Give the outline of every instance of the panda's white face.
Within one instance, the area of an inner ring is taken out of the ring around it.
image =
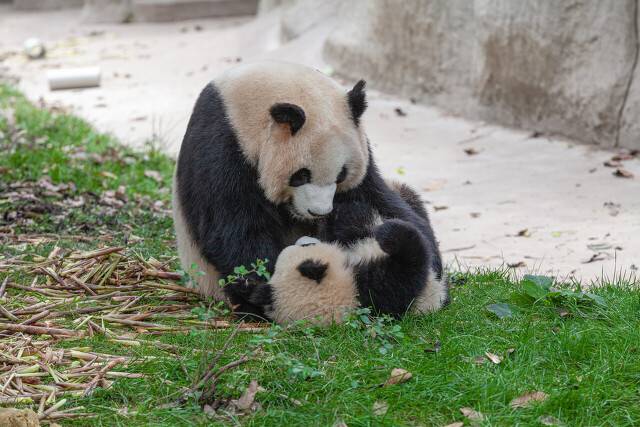
[[[358,187],[366,175],[369,159],[367,138],[362,128],[357,123],[365,107],[363,83],[348,92],[336,82],[319,72],[301,65],[269,61],[253,64],[244,64],[229,71],[215,82],[225,101],[227,116],[232,125],[244,157],[257,171],[259,184],[267,199],[276,204],[286,204],[296,218],[310,222],[332,211],[334,194]]]

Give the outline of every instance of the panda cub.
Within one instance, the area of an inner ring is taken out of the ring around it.
[[[399,317],[409,311],[422,312],[436,311],[448,303],[448,286],[442,274],[439,252],[431,246],[433,240],[416,219],[416,224],[397,218],[384,218],[379,210],[362,200],[348,200],[335,203],[333,214],[324,220],[319,228],[319,236],[323,242],[305,236],[282,252],[276,262],[274,274],[269,283],[257,285],[250,298],[252,303],[264,307],[265,315],[279,323],[307,319],[323,324],[342,321],[344,312],[356,307],[369,307],[376,313]],[[418,218],[428,220],[421,198],[411,188],[403,184],[389,183],[389,187],[405,201]]]
[[[345,313],[357,307],[370,307],[378,314],[387,314],[398,317],[409,311],[426,312],[437,310],[446,298],[446,289],[425,286],[429,273],[429,257],[423,238],[414,226],[403,220],[394,219],[386,221],[375,228],[373,240],[364,239],[351,246],[345,247],[337,243],[325,243],[313,238],[305,237],[299,239],[295,246],[289,246],[282,251],[277,260],[274,274],[268,284],[258,285],[251,298],[253,303],[264,306],[266,315],[275,322],[285,324],[304,319],[320,325],[343,322]],[[407,305],[405,294],[415,292],[415,298]],[[398,301],[404,301],[403,305],[397,305]],[[370,304],[376,300],[376,307]]]

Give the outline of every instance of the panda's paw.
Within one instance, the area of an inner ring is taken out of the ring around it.
[[[382,250],[392,256],[397,255],[403,256],[411,254],[413,259],[414,256],[421,256],[425,251],[424,242],[418,230],[411,223],[397,219],[392,219],[386,221],[375,230],[375,237]]]
[[[326,223],[324,231],[325,233],[323,240],[332,241],[336,241],[346,245],[349,245],[355,242],[372,236],[372,231],[379,219],[374,210],[370,205],[362,202],[336,203],[332,213]]]

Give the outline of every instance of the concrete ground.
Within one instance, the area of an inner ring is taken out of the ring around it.
[[[363,119],[384,175],[408,182],[425,196],[446,262],[459,268],[509,265],[517,273],[533,272],[573,277],[586,283],[620,274],[634,275],[640,267],[640,158],[623,161],[623,168],[635,175],[634,179],[617,177],[603,163],[618,153],[458,118],[429,107],[370,91],[370,108]],[[19,87],[32,99],[65,105],[104,131],[113,133],[125,144],[138,147],[151,140],[173,156],[177,152],[191,109],[199,90],[215,75],[241,61],[270,58],[301,62],[331,73],[321,56],[322,42],[331,28],[320,26],[284,46],[279,39],[278,15],[266,15],[257,20],[242,18],[193,21],[167,24],[81,25],[79,11],[29,13],[12,11],[7,5],[0,5],[0,58],[11,73],[20,77]],[[45,70],[59,67],[100,65],[103,75],[101,88],[51,92],[46,85]],[[22,42],[33,35],[45,41],[48,51],[47,59],[30,61],[19,53]]]

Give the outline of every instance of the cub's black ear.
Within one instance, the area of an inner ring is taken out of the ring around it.
[[[347,94],[349,107],[351,111],[352,118],[356,126],[359,126],[360,119],[367,107],[366,95],[365,90],[366,83],[364,80],[360,80]]]
[[[328,268],[328,264],[316,260],[308,259],[300,264],[297,268],[301,275],[317,282],[320,283],[325,276]]]
[[[300,128],[304,125],[306,118],[304,110],[300,107],[294,104],[286,103],[275,103],[270,109],[270,113],[275,122],[282,124],[289,124],[292,136],[296,134]]]

